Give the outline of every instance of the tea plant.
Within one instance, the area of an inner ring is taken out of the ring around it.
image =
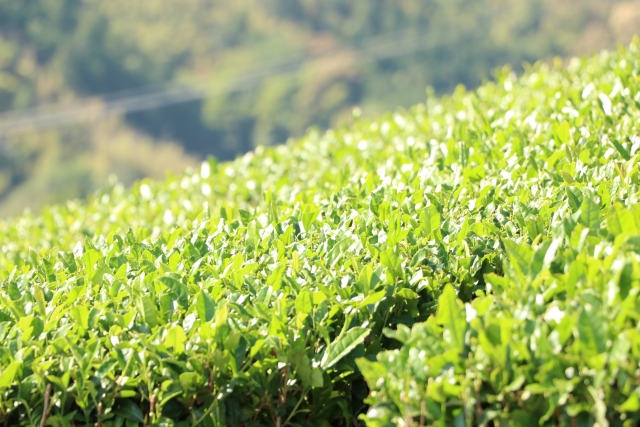
[[[201,169],[157,183],[144,181],[127,191],[115,182],[86,203],[72,202],[0,224],[0,414],[4,425],[317,426],[508,423],[526,423],[527,416],[541,424],[637,420],[639,412],[633,321],[638,318],[635,299],[639,287],[638,254],[638,119],[640,115],[638,43],[626,50],[573,61],[568,67],[537,65],[519,79],[506,69],[474,93],[463,91],[373,120],[357,120],[352,126],[322,134],[312,131],[302,140],[283,146],[258,150],[231,163],[204,162]]]

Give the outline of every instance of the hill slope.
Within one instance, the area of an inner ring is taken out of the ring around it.
[[[472,425],[484,422],[526,424],[527,414],[550,423],[635,420],[638,416],[635,329],[640,285],[638,127],[640,113],[639,46],[634,43],[629,49],[571,62],[567,68],[536,66],[519,79],[505,68],[493,82],[469,94],[460,88],[454,95],[325,134],[313,133],[287,146],[257,150],[232,163],[204,163],[201,168],[160,183],[145,180],[129,191],[115,183],[85,204],[73,202],[1,225],[0,277],[0,412],[6,425],[38,425],[44,415],[50,425],[132,425],[281,426],[354,425],[365,411],[369,425],[460,422]]]
[[[640,31],[640,2],[624,0],[474,0],[403,0],[395,3],[384,0],[238,0],[234,2],[213,2],[209,0],[168,0],[142,3],[125,0],[80,1],[76,0],[0,0],[0,134],[4,124],[21,122],[2,113],[45,104],[44,110],[77,119],[78,110],[87,112],[126,93],[141,95],[172,80],[196,88],[209,87],[223,92],[208,99],[132,113],[97,123],[90,121],[46,131],[0,135],[0,217],[17,216],[27,207],[33,210],[71,198],[84,198],[103,185],[109,173],[115,173],[126,186],[143,177],[161,178],[166,171],[180,171],[211,154],[227,161],[258,146],[284,143],[290,137],[301,137],[310,125],[326,129],[348,121],[352,105],[358,105],[368,114],[378,114],[401,105],[405,107],[424,100],[424,87],[432,85],[438,93],[450,93],[458,82],[474,88],[497,66],[586,53],[614,47],[616,42],[628,43],[632,34]],[[287,75],[273,74],[275,62],[308,59],[297,71]],[[246,89],[247,77],[267,73],[254,89],[228,92],[233,80]],[[387,59],[359,61],[364,49]],[[120,101],[118,106],[141,106],[140,96]],[[157,159],[145,154],[150,148],[163,153]],[[419,45],[399,35],[423,38]],[[79,102],[87,96],[96,97],[88,104]],[[329,58],[317,59],[320,53],[329,53]]]

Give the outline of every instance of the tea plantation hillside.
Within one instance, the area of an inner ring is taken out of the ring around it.
[[[144,181],[128,191],[115,183],[86,203],[74,202],[0,224],[0,415],[4,426],[356,426],[427,425],[446,426],[632,426],[640,422],[640,206],[640,131],[640,44],[627,49],[552,67],[537,65],[518,78],[506,69],[472,94],[464,91],[371,121],[357,120],[351,127],[320,134],[312,132],[295,144],[258,150],[232,163],[207,162],[199,169],[159,182]]]

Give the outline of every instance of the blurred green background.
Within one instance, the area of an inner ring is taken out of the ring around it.
[[[325,128],[349,122],[354,105],[368,115],[424,101],[426,86],[432,86],[437,94],[451,92],[458,83],[472,88],[490,77],[492,69],[510,63],[517,72],[523,63],[587,53],[627,43],[640,29],[640,1],[599,0],[144,0],[0,0],[0,114],[46,104],[53,105],[52,110],[64,112],[80,99],[91,97],[93,103],[107,102],[116,93],[169,82],[216,87],[219,93],[200,99],[87,121],[80,120],[65,126],[0,133],[0,217],[72,198],[86,196],[113,174],[126,184],[146,176],[160,178],[169,171],[177,172],[210,155],[226,161],[259,145],[278,144],[303,133],[310,126]],[[421,34],[421,46],[406,53],[362,62],[356,54],[365,46],[380,44],[399,33]],[[293,73],[267,75],[249,89],[234,92],[229,85],[233,79],[265,69],[265,64],[289,58],[304,58]]]

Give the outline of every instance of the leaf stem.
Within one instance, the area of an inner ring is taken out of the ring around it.
[[[282,427],[286,427],[292,418],[296,413],[298,408],[306,396],[307,392],[306,390],[301,396],[300,398],[294,407],[292,411],[282,426]]]
[[[40,427],[44,427],[49,413],[49,408],[51,389],[51,384],[47,384],[47,385],[44,398],[44,402],[43,413],[40,424]]]
[[[197,426],[204,421],[206,417],[210,414],[217,405],[218,401],[218,400],[214,398],[214,400],[210,406],[207,409],[200,419],[194,420],[193,424],[192,422],[192,427],[196,427]]]

